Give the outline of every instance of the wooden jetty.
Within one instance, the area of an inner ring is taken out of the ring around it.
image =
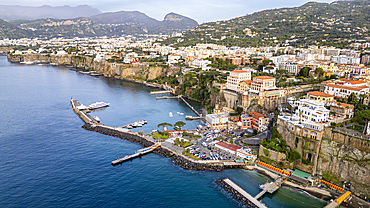
[[[167,91],[153,91],[149,93],[152,94],[161,94],[168,93],[172,93],[172,91],[165,90]]]
[[[118,158],[118,159],[111,162],[112,165],[114,166],[122,163],[129,160],[133,159],[142,155],[144,155],[151,152],[160,147],[161,147],[161,144],[159,143],[157,143],[149,147],[145,148],[139,150],[135,153],[131,155],[128,155],[122,158]]]
[[[186,116],[185,119],[190,120],[202,119],[204,117],[196,117],[190,116]]]

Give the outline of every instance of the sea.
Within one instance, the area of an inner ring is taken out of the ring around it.
[[[99,101],[110,103],[109,107],[91,112],[92,116],[98,116],[104,124],[117,127],[140,120],[147,120],[148,124],[134,130],[148,132],[157,129],[158,123],[167,122],[173,124],[177,121],[183,121],[187,124],[184,128],[195,128],[202,123],[198,120],[188,121],[184,119],[186,115],[196,116],[180,99],[155,100],[158,95],[149,95],[151,91],[159,90],[134,83],[108,78],[84,75],[63,66],[51,66],[27,65],[8,62],[5,56],[0,56],[0,207],[156,207],[246,207],[216,183],[217,178],[229,177],[252,195],[259,193],[259,185],[268,181],[266,177],[254,171],[235,169],[224,170],[219,172],[203,170],[202,171],[186,170],[173,163],[171,159],[152,153],[114,167],[109,163],[117,158],[130,154],[143,147],[141,145],[81,128],[84,123],[71,109],[70,98],[76,99],[86,105]],[[261,199],[267,206],[272,208],[285,207],[324,207],[327,203],[301,192],[282,187],[275,194],[265,194]],[[190,102],[197,110],[200,106],[195,102]],[[173,112],[173,117],[169,117],[169,112]],[[181,111],[184,115],[176,114]]]

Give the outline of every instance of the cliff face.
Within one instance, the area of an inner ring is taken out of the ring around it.
[[[59,56],[54,55],[34,54],[28,54],[26,55],[8,55],[8,60],[11,62],[30,62],[39,61],[42,63],[54,63],[60,65],[67,65],[84,70],[91,71],[95,71],[100,74],[106,77],[113,77],[119,79],[129,79],[150,80],[154,79],[160,76],[171,76],[176,74],[180,72],[180,69],[177,67],[171,67],[167,68],[161,67],[149,67],[148,63],[125,64],[117,63],[111,63],[104,61],[98,62],[94,61],[94,57],[84,56],[67,55]]]
[[[361,194],[369,196],[370,194],[370,151],[369,147],[370,141],[366,141],[358,138],[352,137],[336,132],[331,132],[331,129],[326,129],[324,136],[330,135],[332,137],[323,138],[321,145],[317,169],[318,174],[322,175],[325,174],[331,176],[334,181],[338,181],[341,183],[345,181],[349,182],[351,185],[351,191],[360,196]]]
[[[289,146],[297,151],[301,154],[303,159],[311,159],[312,165],[306,165],[302,163],[302,160],[297,160],[295,164],[295,168],[312,173],[315,168],[318,175],[323,176],[327,180],[341,186],[343,185],[344,181],[351,184],[350,188],[353,193],[359,196],[361,195],[370,196],[370,141],[364,140],[360,138],[353,137],[334,131],[330,128],[324,128],[322,139],[318,141],[305,137],[301,137],[294,134],[293,127],[286,123],[278,119],[277,128],[278,131]]]

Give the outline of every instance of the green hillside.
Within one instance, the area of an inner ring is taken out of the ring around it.
[[[288,45],[299,46],[315,44],[318,45],[332,45],[339,46],[348,44],[348,39],[362,39],[369,37],[370,19],[370,0],[357,0],[355,1],[337,1],[330,4],[324,3],[309,2],[299,7],[267,10],[225,21],[206,23],[186,32],[183,37],[170,38],[164,41],[165,44],[173,44],[177,46],[194,45],[197,43],[212,43],[230,46],[263,46],[290,43]]]

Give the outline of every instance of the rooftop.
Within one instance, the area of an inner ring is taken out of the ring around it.
[[[308,92],[308,94],[313,96],[328,97],[335,97],[331,95],[323,92],[315,91],[311,91],[313,92]]]
[[[274,79],[275,81],[275,78],[274,77],[266,76],[257,76],[253,78],[253,79],[257,78],[255,79],[264,79],[265,80],[270,79]]]

